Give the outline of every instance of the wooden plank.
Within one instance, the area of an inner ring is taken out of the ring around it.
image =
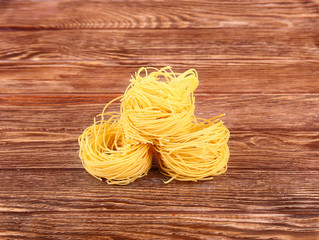
[[[229,144],[231,155],[229,163],[229,169],[281,170],[286,171],[319,170],[318,164],[319,152],[319,132],[269,131],[265,132],[259,131],[231,131],[231,137]],[[82,165],[78,156],[78,146],[77,139],[80,134],[78,129],[69,129],[65,131],[59,129],[51,128],[44,130],[40,128],[32,130],[26,128],[24,129],[2,130],[0,144],[0,169],[11,169],[34,168],[38,169],[57,168],[78,168],[82,169]]]
[[[153,171],[147,176],[128,186],[110,186],[91,177],[82,171],[76,170],[6,170],[0,176],[1,180],[0,191],[0,208],[2,212],[0,216],[0,225],[1,237],[5,238],[30,237],[36,238],[48,234],[60,237],[73,236],[82,238],[92,236],[109,236],[123,238],[130,235],[133,239],[145,237],[182,238],[188,239],[205,238],[215,236],[234,238],[240,237],[266,239],[270,237],[282,239],[315,239],[319,234],[319,189],[318,172],[288,172],[231,170],[225,175],[216,178],[212,181],[189,183],[175,181],[167,185],[162,182],[163,178],[157,172]]]
[[[130,76],[136,72],[140,66],[110,66],[106,64],[101,66],[74,64],[70,63],[40,64],[37,62],[27,64],[19,62],[8,65],[0,64],[0,71],[1,93],[38,93],[43,94],[60,93],[86,93],[90,94],[95,93],[120,93],[124,91],[129,83]],[[199,75],[200,84],[196,92],[199,93],[308,93],[319,93],[319,85],[318,81],[319,71],[319,62],[270,62],[261,63],[257,61],[253,62],[247,62],[243,60],[223,62],[217,61],[212,61],[210,67],[197,67],[198,62],[188,68],[195,67]],[[174,72],[182,72],[188,69],[186,66],[173,66]]]
[[[0,191],[1,197],[1,212],[11,211],[17,213],[58,211],[63,212],[99,211],[110,212],[120,211],[141,212],[177,212],[182,211],[186,212],[201,213],[216,211],[216,214],[223,212],[234,213],[246,212],[250,209],[257,213],[264,213],[268,212],[282,214],[297,214],[302,210],[307,215],[319,215],[319,187],[318,171],[296,171],[233,169],[224,174],[209,181],[188,182],[174,181],[169,184],[162,183],[169,178],[161,175],[156,169],[152,169],[148,175],[126,186],[119,186],[109,185],[96,179],[81,169],[62,169],[22,169],[2,170]]]
[[[255,95],[221,94],[210,97],[201,93],[196,100],[198,116],[204,116],[215,115],[222,112],[228,113],[224,118],[226,125],[230,127],[231,133],[230,147],[231,155],[230,168],[236,168],[257,169],[261,168],[274,169],[284,169],[288,170],[295,169],[319,169],[315,163],[319,155],[318,148],[318,125],[316,120],[318,112],[317,108],[318,96],[313,94],[292,96],[284,94],[276,95]],[[82,168],[77,153],[78,148],[77,139],[84,128],[92,124],[93,117],[101,111],[105,103],[116,96],[92,95],[4,95],[0,99],[3,111],[0,112],[1,125],[0,156],[0,168],[7,168],[73,168]],[[288,114],[303,108],[308,110],[303,114]],[[118,110],[118,103],[111,110]],[[308,123],[303,119],[309,119]]]
[[[318,106],[319,94],[300,94],[296,95],[282,94],[269,94],[265,95],[253,94],[247,94],[243,95],[235,94],[202,94],[196,94],[196,115],[199,117],[209,118],[224,113],[228,114],[223,119],[231,130],[245,130],[252,131],[256,130],[291,131],[318,131],[319,127],[319,121],[317,121],[319,116]],[[20,95],[1,95],[0,98],[1,103],[0,108],[0,129],[12,131],[16,129],[26,128],[30,130],[37,130],[56,129],[56,131],[69,131],[74,128],[78,133],[93,122],[93,117],[100,113],[107,102],[119,95],[118,94],[88,95],[84,94],[74,95]],[[110,111],[119,111],[119,103],[116,103],[109,108]]]
[[[304,217],[301,215],[291,217],[285,214],[273,214],[269,213],[259,214],[250,213],[234,214],[218,214],[212,213],[208,214],[168,213],[157,214],[151,213],[136,213],[132,214],[128,213],[124,214],[99,212],[92,214],[92,212],[84,212],[76,213],[72,212],[64,213],[49,212],[47,213],[16,214],[8,213],[0,216],[4,230],[1,233],[0,239],[23,238],[30,239],[45,238],[70,239],[127,239],[131,240],[136,239],[233,239],[267,239],[271,238],[276,239],[287,239],[316,240],[319,236],[317,227],[315,223],[319,218],[315,216],[310,216]]]
[[[310,60],[318,62],[319,58],[318,49],[318,31],[306,28],[286,28],[284,29],[257,29],[253,31],[249,29],[207,29],[175,29],[151,30],[147,29],[97,30],[76,30],[54,31],[50,30],[40,31],[10,31],[0,35],[0,59],[4,61],[15,61],[19,60],[28,61],[83,61],[94,60],[114,65],[129,64],[151,65],[156,64],[166,65],[174,61],[191,64],[196,66],[198,62],[220,60],[253,60],[274,61],[293,61]]]
[[[57,0],[51,1],[30,1],[26,0],[20,1],[2,1],[0,7],[0,27],[3,29],[92,29],[123,28],[254,28],[258,27],[271,29],[276,28],[294,27],[305,28],[314,27],[318,22],[319,8],[318,3],[309,1],[294,1],[284,2],[276,0],[260,1],[206,1],[202,0],[194,2],[185,0],[169,1],[147,1],[143,0],[137,1],[78,1]]]

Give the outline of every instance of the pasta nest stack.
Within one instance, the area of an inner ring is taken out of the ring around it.
[[[166,183],[175,179],[185,181],[208,180],[227,171],[227,164],[229,157],[228,141],[230,133],[218,116],[207,120],[196,118],[194,113],[195,109],[195,101],[194,92],[198,85],[198,76],[196,70],[191,69],[183,73],[174,73],[169,66],[161,69],[151,68],[141,68],[133,77],[123,96],[118,97],[107,104],[99,116],[101,120],[94,119],[94,124],[86,129],[79,138],[80,151],[79,155],[86,170],[92,175],[101,180],[105,178],[107,183],[124,185],[146,175],[152,165],[153,152],[155,154],[160,171],[171,178]],[[105,112],[109,105],[120,98],[121,104],[120,113]]]

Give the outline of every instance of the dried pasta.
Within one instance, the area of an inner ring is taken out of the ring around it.
[[[107,104],[100,115],[98,121],[94,117],[94,123],[83,132],[79,139],[80,150],[79,155],[86,170],[92,175],[100,180],[105,179],[107,183],[112,184],[126,185],[147,174],[152,165],[153,153],[156,158],[158,167],[161,173],[170,177],[166,184],[173,180],[189,181],[208,180],[227,171],[227,164],[229,157],[229,151],[227,143],[230,135],[229,131],[220,119],[221,115],[207,120],[196,118],[194,113],[195,109],[195,101],[194,92],[199,83],[196,70],[192,69],[188,70],[183,73],[174,73],[169,66],[161,69],[151,68],[141,68],[133,77],[123,96],[118,97]],[[109,105],[117,100],[121,100],[120,112],[105,112]]]

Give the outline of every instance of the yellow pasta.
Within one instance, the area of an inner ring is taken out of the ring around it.
[[[227,164],[229,156],[229,151],[227,143],[230,134],[228,129],[224,126],[222,121],[215,118],[207,120],[200,119],[198,123],[194,123],[192,131],[184,134],[165,138],[160,141],[155,148],[157,153],[155,153],[160,171],[164,174],[172,178],[165,183],[171,182],[174,179],[184,181],[208,180],[227,171]]]
[[[102,120],[98,121],[94,120],[94,124],[86,129],[79,138],[80,151],[79,156],[85,169],[93,176],[101,180],[105,178],[108,184],[126,185],[147,174],[151,167],[153,155],[150,144],[140,144],[133,140],[128,138],[123,135],[122,129],[119,124],[119,114],[113,113],[104,113],[105,108],[100,116]],[[105,117],[109,117],[106,121]]]
[[[99,116],[101,120],[94,119],[94,124],[86,129],[79,138],[80,151],[79,155],[86,170],[92,175],[101,180],[105,178],[108,184],[124,185],[146,175],[152,164],[153,153],[155,154],[159,170],[170,178],[166,183],[175,180],[187,181],[208,180],[227,171],[227,164],[229,157],[228,141],[230,133],[218,116],[207,120],[196,118],[194,114],[195,108],[195,98],[193,94],[198,85],[198,78],[196,70],[191,69],[183,73],[174,73],[169,66],[161,69],[151,68],[142,68],[131,78],[131,82],[123,95],[113,100],[107,104]],[[106,112],[107,107],[116,100],[121,100],[120,113],[112,112]]]
[[[191,129],[194,118],[195,100],[193,93],[198,85],[198,80],[197,73],[193,68],[181,74],[173,73],[169,67],[166,68],[158,69],[141,68],[131,82],[126,91],[122,100],[121,109],[121,118],[126,135],[139,141],[151,143],[158,138],[175,135]],[[152,72],[148,73],[149,70],[153,70]],[[140,75],[144,72],[145,76]]]

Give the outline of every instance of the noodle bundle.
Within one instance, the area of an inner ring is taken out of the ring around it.
[[[161,141],[155,146],[156,152],[155,153],[160,171],[164,174],[172,178],[165,183],[171,182],[174,179],[184,181],[208,180],[227,171],[227,164],[229,156],[229,150],[227,144],[230,134],[227,128],[223,125],[222,121],[214,119],[207,120],[201,119],[199,123],[194,123],[193,130],[182,135],[169,137]]]
[[[191,69],[183,73],[174,73],[169,66],[161,69],[151,68],[141,68],[132,79],[123,96],[116,98],[107,104],[99,116],[101,120],[94,119],[93,125],[87,128],[79,138],[80,151],[79,155],[86,170],[93,176],[110,184],[126,185],[147,174],[151,167],[154,153],[159,169],[163,174],[170,177],[166,184],[174,179],[184,181],[208,180],[215,176],[220,175],[226,171],[229,156],[228,141],[230,133],[218,116],[207,120],[196,118],[194,114],[195,108],[195,98],[193,94],[198,85],[198,78],[196,70]],[[120,98],[121,103],[120,112],[105,112],[109,105]]]
[[[153,71],[148,75],[148,68],[141,68],[136,75],[135,79],[133,78],[124,95],[121,106],[121,116],[126,135],[142,142],[147,142],[151,143],[158,138],[163,137],[176,135],[192,128],[192,122],[194,119],[194,112],[195,108],[194,103],[195,100],[193,94],[198,85],[198,80],[197,73],[193,68],[181,74],[175,74],[167,67],[162,69]],[[145,78],[139,75],[145,70]],[[161,81],[162,77],[165,81]]]
[[[147,174],[152,165],[153,152],[150,144],[146,144],[140,145],[135,141],[124,136],[122,132],[123,131],[118,122],[120,117],[118,113],[104,113],[105,109],[111,102],[105,107],[101,115],[101,120],[99,121],[94,120],[94,124],[86,129],[79,138],[80,151],[79,155],[82,161],[84,168],[93,176],[101,180],[104,178],[107,179],[107,183],[111,184],[126,185]],[[105,116],[110,116],[106,121],[104,118]]]

